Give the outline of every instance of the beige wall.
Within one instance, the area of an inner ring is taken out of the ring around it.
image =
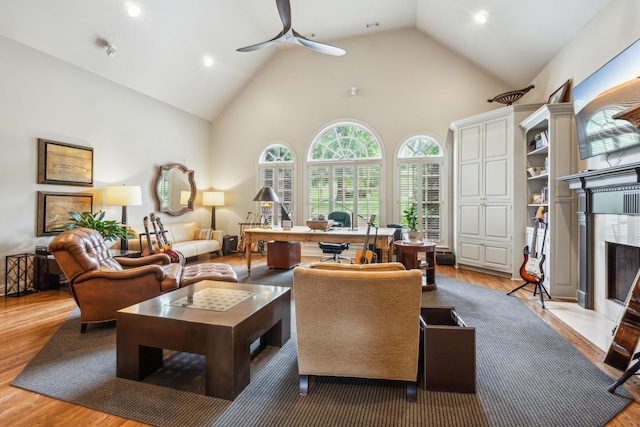
[[[37,245],[47,245],[51,237],[36,237],[36,219],[37,191],[60,192],[94,192],[94,210],[106,209],[108,219],[121,220],[121,208],[104,206],[105,186],[111,184],[141,185],[143,189],[143,206],[129,208],[130,223],[141,224],[143,216],[157,209],[152,194],[152,184],[160,164],[177,162],[182,163],[195,170],[196,183],[202,188],[210,186],[210,176],[207,162],[209,151],[209,129],[210,123],[8,39],[0,37],[0,196],[2,207],[0,211],[0,269],[4,285],[4,260],[6,255],[34,251]],[[94,187],[37,184],[37,138],[45,138],[94,148]],[[203,208],[186,217],[208,225],[210,216],[210,209]],[[162,216],[165,223],[179,220],[173,217]],[[4,293],[3,285],[0,294]]]
[[[393,168],[397,147],[407,136],[426,132],[439,138],[442,143],[447,142],[449,125],[453,120],[503,106],[486,100],[509,89],[506,85],[417,30],[413,29],[383,33],[333,42],[348,51],[344,57],[332,57],[301,48],[290,48],[277,53],[213,123],[211,132],[213,176],[214,186],[227,191],[228,207],[216,210],[218,220],[226,229],[238,231],[237,222],[242,221],[248,211],[256,211],[257,203],[251,201],[258,188],[257,162],[262,150],[275,141],[284,142],[294,150],[298,165],[303,165],[310,144],[315,135],[326,126],[338,120],[354,120],[372,129],[382,142],[386,177],[383,189],[386,200],[380,220],[381,224],[396,222],[393,195]],[[296,205],[296,221],[299,225],[305,220],[304,169],[300,166],[296,171],[297,182]],[[357,96],[350,96],[351,85],[358,87]]]

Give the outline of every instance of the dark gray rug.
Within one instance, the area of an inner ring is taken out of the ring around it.
[[[184,353],[167,353],[165,367],[141,383],[115,377],[115,329],[113,325],[91,326],[86,334],[79,334],[79,314],[76,310],[14,381],[13,385],[56,398],[153,425],[164,426],[242,426],[250,424],[268,426],[401,426],[435,425],[440,426],[596,426],[604,424],[632,401],[621,388],[614,396],[605,390],[612,381],[514,297],[438,276],[438,290],[423,294],[427,305],[453,305],[467,323],[476,327],[477,343],[478,395],[418,391],[418,403],[406,403],[404,387],[394,382],[330,378],[312,378],[309,396],[299,397],[295,341],[291,340],[281,349],[269,347],[252,362],[250,384],[234,402],[204,396],[204,361],[201,356]],[[240,281],[284,285],[291,284],[291,272],[255,267],[250,278],[240,277]]]

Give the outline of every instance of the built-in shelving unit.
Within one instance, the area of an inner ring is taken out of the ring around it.
[[[534,219],[540,207],[544,208],[543,219],[549,229],[544,240],[545,225],[540,224],[537,240],[537,251],[541,250],[544,243],[545,260],[543,267],[545,274],[544,284],[554,298],[577,298],[578,281],[577,276],[577,251],[573,242],[577,242],[576,198],[566,182],[558,181],[557,178],[574,173],[577,168],[577,146],[575,130],[573,103],[545,104],[519,124],[524,133],[524,144],[526,148],[526,163],[523,167],[522,173],[526,176],[526,186],[523,203],[526,207],[526,217],[524,221],[528,228],[524,232],[528,243],[532,241]]]

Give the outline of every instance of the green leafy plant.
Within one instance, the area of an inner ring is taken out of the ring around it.
[[[77,228],[87,228],[95,230],[107,241],[114,241],[118,238],[125,239],[133,236],[127,233],[122,224],[123,223],[112,220],[104,220],[105,214],[106,214],[103,210],[96,213],[86,212],[79,213],[77,212],[69,212],[71,222],[61,227],[66,230]]]
[[[404,219],[408,228],[412,232],[418,232],[418,224],[417,205],[414,203],[409,206],[408,208],[403,211]]]

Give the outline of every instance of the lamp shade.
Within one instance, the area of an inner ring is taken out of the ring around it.
[[[120,185],[118,186],[107,186],[106,191],[106,204],[110,206],[137,206],[142,205],[141,186],[132,186]]]
[[[188,205],[190,197],[191,197],[191,191],[181,191],[180,196],[180,205],[184,206]]]
[[[224,206],[224,192],[203,192],[203,200],[202,202],[203,206]]]
[[[272,187],[264,186],[254,198],[253,201],[274,202],[279,202],[279,199]]]

